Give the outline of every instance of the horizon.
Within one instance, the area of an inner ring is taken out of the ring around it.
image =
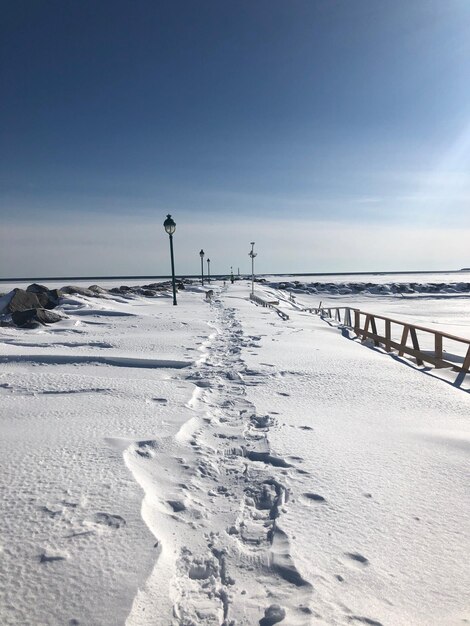
[[[470,272],[470,268],[460,268],[462,269],[440,270],[416,270],[394,271],[370,271],[348,272],[307,272],[285,273],[273,272],[255,273],[255,279],[259,277],[274,276],[284,277],[313,276],[348,276],[387,275],[440,274],[449,274]],[[124,279],[137,280],[158,279],[171,280],[172,276],[170,275],[122,275],[106,276],[102,275],[78,276],[57,276],[53,277],[49,276],[23,277],[0,278],[0,283],[3,282],[7,283],[16,281],[21,282],[33,281],[86,280],[111,280]],[[175,273],[176,279],[192,279],[199,280],[202,274],[187,274]],[[251,280],[251,272],[238,273],[234,272],[234,279]],[[230,276],[230,272],[225,274],[210,274],[210,280],[222,280]],[[204,273],[204,279],[207,280],[207,275]]]

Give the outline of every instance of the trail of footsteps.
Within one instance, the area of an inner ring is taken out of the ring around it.
[[[259,337],[245,338],[233,310],[224,307],[219,300],[212,304],[217,316],[217,331],[205,361],[190,377],[198,388],[189,404],[197,415],[178,434],[180,443],[185,442],[195,454],[196,468],[190,479],[189,491],[204,497],[206,524],[203,539],[181,547],[172,586],[175,591],[173,611],[176,625],[213,624],[228,626],[245,624],[267,626],[284,621],[291,626],[311,623],[311,611],[308,606],[312,590],[310,583],[301,577],[291,557],[289,539],[280,526],[280,516],[289,498],[288,481],[289,473],[296,470],[287,461],[272,454],[269,447],[268,434],[273,422],[271,416],[257,416],[254,407],[246,398],[246,385],[262,383],[261,374],[247,369],[241,357],[241,349],[258,341]],[[186,511],[180,510],[177,514],[185,521]],[[189,515],[186,523],[193,523]]]

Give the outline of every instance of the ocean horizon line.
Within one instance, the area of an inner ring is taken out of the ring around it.
[[[381,276],[389,274],[397,275],[428,274],[442,274],[466,272],[470,272],[470,268],[460,268],[462,269],[442,270],[425,270],[377,271],[344,272],[293,272],[281,273],[277,272],[259,273],[254,274],[256,277],[277,276],[281,277],[292,276],[350,276],[373,275]],[[166,279],[171,280],[171,275],[116,275],[112,276],[67,276],[45,277],[22,277],[0,278],[0,282],[12,282],[19,281],[23,282],[32,281],[69,281],[78,280],[82,281],[89,280],[135,280]],[[199,279],[201,274],[188,274],[178,273],[177,278]],[[215,274],[210,276],[211,279],[222,279],[231,277],[229,272],[224,274]],[[235,277],[251,278],[251,273],[235,274]]]

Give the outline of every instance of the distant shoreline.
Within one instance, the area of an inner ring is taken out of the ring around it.
[[[290,276],[351,276],[372,275],[381,276],[389,274],[398,275],[407,275],[442,274],[466,272],[470,272],[470,268],[464,268],[457,270],[397,271],[373,271],[351,272],[327,272],[265,273],[262,274],[256,273],[256,277],[277,276],[281,277]],[[25,282],[29,281],[33,282],[42,281],[69,281],[124,280],[166,280],[171,279],[171,275],[149,275],[121,276],[81,276],[49,277],[22,277],[0,278],[0,282],[14,282],[18,281]],[[200,274],[193,275],[177,273],[178,278],[185,277],[183,278],[200,279]],[[230,273],[211,275],[211,279],[223,279],[229,277]],[[252,277],[251,274],[245,273],[240,276],[246,278]]]

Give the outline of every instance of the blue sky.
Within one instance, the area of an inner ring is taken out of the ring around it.
[[[466,0],[223,0],[151,0],[14,0],[3,7],[1,27],[1,191],[0,276],[146,274],[168,272],[168,245],[161,224],[169,211],[178,223],[175,239],[178,273],[196,272],[202,246],[212,258],[214,272],[225,272],[232,265],[249,270],[249,241],[257,241],[259,271],[343,271],[456,268],[470,265],[470,3]]]

